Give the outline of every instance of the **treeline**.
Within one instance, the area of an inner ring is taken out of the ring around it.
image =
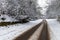
[[[37,0],[1,0],[0,3],[0,14],[3,14],[3,12],[7,15],[8,15],[16,19],[20,19],[20,15],[26,15],[30,17],[30,19],[34,19],[33,20],[41,18],[42,15],[40,11],[41,9],[42,8],[38,6]]]

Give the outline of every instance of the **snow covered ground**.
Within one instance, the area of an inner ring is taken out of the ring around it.
[[[47,19],[49,27],[50,34],[51,36],[51,40],[60,40],[60,23],[55,19]]]
[[[28,30],[42,21],[42,19],[38,19],[40,20],[33,21],[27,22],[29,23],[21,24],[17,24],[13,25],[5,26],[4,27],[0,26],[0,40],[12,40],[19,35],[20,35],[24,32]],[[49,27],[48,25],[49,29],[51,38],[51,40],[60,40],[60,23],[55,19],[46,19],[48,23]]]
[[[24,32],[36,25],[42,21],[42,19],[38,19],[40,20],[33,21],[27,22],[29,23],[22,24],[18,24],[7,26],[3,26],[5,27],[0,26],[0,40],[13,40],[16,36],[20,35]]]

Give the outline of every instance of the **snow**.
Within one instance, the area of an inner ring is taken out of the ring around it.
[[[41,22],[42,20],[43,19],[38,19],[38,20],[27,22],[29,23],[22,24],[18,24],[5,26],[4,27],[0,26],[0,40],[12,40],[19,35],[20,35],[26,31],[30,29],[34,26]],[[55,19],[46,19],[48,23],[48,26],[50,34],[51,40],[60,40],[60,23]]]
[[[34,26],[41,22],[43,20],[41,19],[34,21],[27,22],[29,23],[21,24],[17,24],[13,25],[5,26],[4,27],[0,26],[0,40],[12,40],[19,35],[20,35],[24,32],[30,29]]]
[[[17,20],[7,15],[2,15],[0,16],[0,22],[8,22],[17,21]],[[5,18],[7,19],[3,20],[1,18]]]
[[[60,23],[55,19],[45,19],[48,21],[49,29],[51,37],[51,40],[60,40]]]

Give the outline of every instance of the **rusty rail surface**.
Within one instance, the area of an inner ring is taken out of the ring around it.
[[[27,31],[21,35],[20,35],[13,40],[28,40],[33,34],[40,26],[42,23],[43,25],[43,27],[41,33],[38,38],[37,40],[50,40],[48,29],[47,26],[48,28],[46,20],[43,20],[42,22],[35,26],[31,29]]]

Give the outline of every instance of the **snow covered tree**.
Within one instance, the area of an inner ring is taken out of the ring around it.
[[[51,3],[51,5],[49,5],[48,9],[46,13],[47,13],[47,18],[56,18],[56,16],[60,15],[60,0],[52,0]]]
[[[37,4],[37,0],[2,0],[5,2],[2,2],[2,4],[5,3],[3,4],[6,6],[2,7],[1,8],[2,13],[4,10],[5,14],[6,14],[16,19],[18,18],[18,20],[21,16],[22,15],[26,15],[30,17],[31,19],[35,19],[38,18],[36,19],[40,18],[41,14],[38,10],[37,6],[36,8]],[[40,6],[40,8],[41,8],[41,7]],[[2,5],[2,6],[3,6],[3,5]]]

